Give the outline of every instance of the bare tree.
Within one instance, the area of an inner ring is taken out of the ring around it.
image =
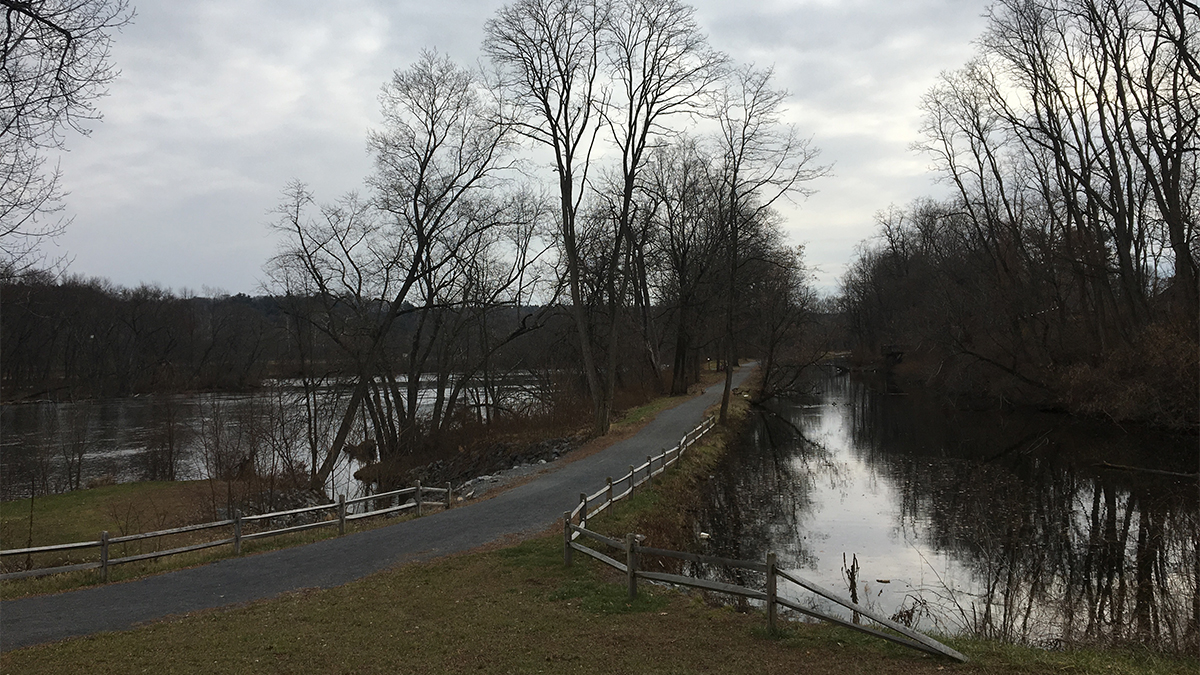
[[[453,356],[467,333],[461,309],[472,303],[520,302],[535,279],[527,272],[539,257],[533,234],[540,209],[529,207],[527,197],[499,192],[498,174],[507,167],[508,133],[475,77],[443,56],[426,51],[414,66],[396,73],[381,95],[385,125],[368,139],[377,161],[372,179],[373,199],[366,201],[350,195],[337,204],[318,207],[303,185],[291,185],[280,211],[279,228],[289,239],[271,267],[277,283],[319,300],[323,306],[307,319],[353,362],[353,388],[330,448],[313,477],[313,487],[322,487],[359,419],[362,434],[373,436],[382,458],[413,447],[422,421],[420,414],[422,375],[430,365],[438,366],[436,419],[426,421],[435,430],[452,413],[460,391],[449,390],[449,369],[464,364]],[[505,274],[481,275],[498,271],[497,258],[518,248],[520,263],[503,268]],[[537,322],[523,321],[501,341],[531,330]],[[405,332],[397,325],[405,317]]]
[[[652,257],[654,271],[650,280],[657,290],[656,301],[672,315],[675,328],[671,394],[684,394],[696,373],[689,359],[698,345],[707,317],[717,312],[716,299],[720,297],[719,284],[712,280],[719,267],[723,241],[715,197],[709,190],[713,159],[706,154],[694,139],[682,138],[669,146],[658,148],[652,153],[642,181],[654,233]]]
[[[676,0],[623,0],[614,5],[603,45],[614,90],[604,116],[612,141],[620,153],[615,207],[616,233],[608,258],[607,292],[609,303],[609,340],[605,378],[606,391],[598,418],[598,431],[607,432],[616,378],[619,309],[631,284],[640,291],[634,298],[641,311],[642,339],[656,374],[658,369],[650,332],[649,303],[645,297],[648,286],[642,263],[647,236],[644,226],[640,231],[635,226],[635,199],[648,153],[662,137],[674,133],[666,124],[670,117],[698,113],[723,74],[728,57],[712,49],[694,19],[695,9]],[[644,215],[641,222],[650,223]]]
[[[552,151],[558,183],[560,244],[567,266],[568,282],[583,368],[593,406],[595,429],[602,434],[608,430],[608,413],[604,388],[592,350],[593,334],[585,309],[577,219],[584,196],[591,156],[601,125],[601,109],[606,95],[600,84],[603,32],[611,9],[605,0],[521,0],[500,10],[485,26],[484,51],[500,71],[500,90],[512,98],[513,128],[521,135]]]
[[[501,10],[488,24],[485,51],[500,70],[500,86],[512,99],[518,132],[553,151],[560,196],[560,238],[584,368],[593,407],[595,432],[607,433],[617,378],[619,325],[632,290],[633,304],[640,308],[642,340],[655,373],[658,367],[650,325],[649,286],[645,269],[648,214],[638,214],[639,179],[650,150],[673,132],[667,120],[699,112],[721,74],[727,58],[711,48],[694,20],[695,9],[677,0],[622,0],[611,2],[572,0],[523,0]],[[603,185],[593,185],[600,204],[583,220],[580,211],[597,134],[605,128],[620,160]],[[602,321],[588,315],[588,299],[604,307]],[[582,279],[586,268],[595,278]]]
[[[1162,36],[1172,42],[1181,63],[1193,81],[1200,82],[1200,46],[1196,42],[1200,19],[1200,4],[1187,0],[1143,0],[1146,8],[1155,15]]]
[[[112,32],[127,24],[134,16],[126,0],[0,0],[5,17],[5,34],[0,48],[0,168],[0,276],[9,277],[19,274],[42,262],[38,254],[39,242],[60,233],[66,224],[56,215],[61,208],[58,167],[46,172],[43,150],[61,146],[66,128],[87,134],[87,122],[100,118],[94,103],[117,74],[108,60]]]
[[[768,246],[754,258],[746,275],[755,281],[747,292],[750,308],[752,338],[762,359],[759,398],[765,398],[793,390],[803,371],[824,355],[826,345],[807,330],[817,301],[803,260],[804,246],[788,247],[776,241],[767,241]]]
[[[772,71],[745,66],[733,72],[717,99],[715,115],[720,127],[716,143],[723,164],[713,178],[714,192],[719,195],[721,214],[726,240],[728,287],[726,319],[726,376],[720,416],[722,423],[726,420],[732,388],[732,368],[737,357],[735,343],[735,320],[738,270],[743,261],[739,248],[746,224],[755,222],[779,200],[795,195],[806,196],[812,192],[809,182],[827,174],[830,167],[816,164],[819,152],[808,139],[798,136],[795,127],[782,121],[783,106],[788,92],[771,88]]]
[[[1159,216],[1165,225],[1167,243],[1173,254],[1174,290],[1180,301],[1178,315],[1195,323],[1196,309],[1200,307],[1200,266],[1193,254],[1192,243],[1196,236],[1199,170],[1195,143],[1200,134],[1200,74],[1197,70],[1197,53],[1200,49],[1200,9],[1193,3],[1182,0],[1178,2],[1164,2],[1158,7],[1147,3],[1150,14],[1132,26],[1128,56],[1122,55],[1123,40],[1106,40],[1101,43],[1124,67],[1120,69],[1121,84],[1116,91],[1117,102],[1125,113],[1120,116],[1124,133],[1138,141],[1130,144]]]

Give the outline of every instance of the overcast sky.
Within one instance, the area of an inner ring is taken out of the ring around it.
[[[61,163],[72,225],[47,253],[72,256],[71,274],[105,277],[126,287],[146,283],[195,292],[262,293],[263,265],[278,245],[268,225],[285,183],[294,178],[304,180],[324,202],[361,185],[370,168],[365,135],[379,120],[377,94],[394,69],[408,67],[424,47],[434,47],[465,65],[477,61],[485,20],[505,3],[501,0],[344,0],[338,3],[291,0],[136,0],[136,20],[116,37],[111,57],[122,72],[100,104],[104,118],[87,138],[70,138]],[[985,0],[708,0],[696,3],[699,21],[713,45],[739,61],[775,66],[777,85],[791,92],[789,118],[822,149],[822,161],[835,164],[833,174],[814,185],[820,191],[796,208],[785,208],[786,230],[794,243],[805,243],[821,287],[832,292],[857,243],[872,234],[875,212],[926,194],[940,194],[926,158],[909,151],[919,124],[918,102],[940,71],[962,67],[984,25]]]

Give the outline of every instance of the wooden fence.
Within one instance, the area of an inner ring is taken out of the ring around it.
[[[601,513],[615,502],[632,494],[635,488],[644,484],[652,484],[653,478],[678,461],[682,454],[716,425],[715,417],[709,417],[694,429],[683,436],[678,445],[664,451],[656,456],[647,456],[645,463],[638,466],[629,466],[628,473],[616,480],[610,477],[606,478],[606,486],[592,495],[581,493],[579,503],[567,516],[574,522],[578,522],[580,526],[586,526],[587,519]]]
[[[417,481],[416,486],[347,500],[342,494],[336,502],[284,511],[244,516],[235,513],[234,518],[139,534],[111,537],[107,531],[101,532],[99,540],[18,549],[0,550],[0,557],[21,556],[95,548],[100,548],[100,560],[62,566],[32,569],[0,574],[0,580],[27,578],[80,570],[100,569],[102,580],[107,583],[109,566],[152,559],[232,544],[234,555],[241,555],[242,542],[323,527],[337,527],[339,536],[345,533],[345,523],[361,519],[412,510],[420,517],[426,507],[451,508],[453,491],[449,483],[443,488],[424,487]],[[231,536],[169,549],[115,558],[110,557],[111,546],[218,528],[231,528]],[[247,532],[256,523],[266,523],[268,527],[273,519],[289,518],[332,511],[327,518],[285,527]],[[349,508],[359,504],[396,502],[394,505],[358,513],[350,513]],[[437,495],[444,497],[436,501],[426,501],[427,497]],[[411,495],[411,500],[403,499]]]
[[[570,566],[576,550],[626,574],[630,599],[636,596],[638,579],[668,583],[738,596],[764,602],[770,631],[776,630],[778,607],[782,606],[808,616],[840,625],[912,648],[966,662],[967,658],[957,651],[929,637],[862,607],[812,582],[777,567],[775,553],[769,553],[765,562],[737,560],[654,548],[642,545],[643,535],[627,534],[623,542],[586,529],[587,521],[644,483],[651,483],[653,478],[679,459],[686,450],[715,425],[715,421],[710,418],[682,439],[679,445],[655,457],[647,457],[647,461],[616,481],[608,477],[606,486],[593,495],[580,494],[580,502],[573,511],[563,513],[564,562]],[[716,581],[639,569],[639,561],[644,556],[667,557],[696,563],[748,570],[764,574],[767,582],[762,590]],[[822,612],[779,595],[778,585],[780,578],[898,633],[893,634]],[[580,536],[596,541],[624,554],[624,562],[577,542]]]

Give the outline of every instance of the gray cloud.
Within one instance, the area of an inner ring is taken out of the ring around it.
[[[113,57],[122,74],[100,105],[106,117],[88,138],[68,138],[69,151],[61,159],[73,225],[56,245],[75,258],[71,272],[108,277],[120,284],[155,283],[177,289],[214,287],[233,292],[256,292],[263,264],[275,250],[268,216],[287,180],[299,177],[328,199],[359,186],[370,168],[364,134],[378,119],[376,94],[393,69],[411,64],[423,47],[435,47],[464,63],[476,60],[485,22],[503,2],[379,2],[351,0],[333,5],[323,2],[141,0],[136,22],[117,37]],[[836,162],[835,175],[819,182],[819,193],[797,208],[784,208],[792,238],[809,243],[810,262],[821,268],[820,283],[831,289],[857,241],[870,234],[873,212],[935,190],[924,159],[908,151],[919,121],[917,104],[940,70],[960,67],[970,55],[970,41],[982,30],[983,1],[729,2],[698,2],[698,15],[713,44],[740,61],[775,66],[779,85],[793,93],[789,118],[823,150],[823,161]]]

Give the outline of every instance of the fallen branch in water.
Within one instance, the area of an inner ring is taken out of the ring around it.
[[[1200,478],[1200,473],[1186,473],[1121,465],[1102,462],[1092,465],[1099,468],[1115,470],[1146,473],[1182,478],[1195,479]]]

